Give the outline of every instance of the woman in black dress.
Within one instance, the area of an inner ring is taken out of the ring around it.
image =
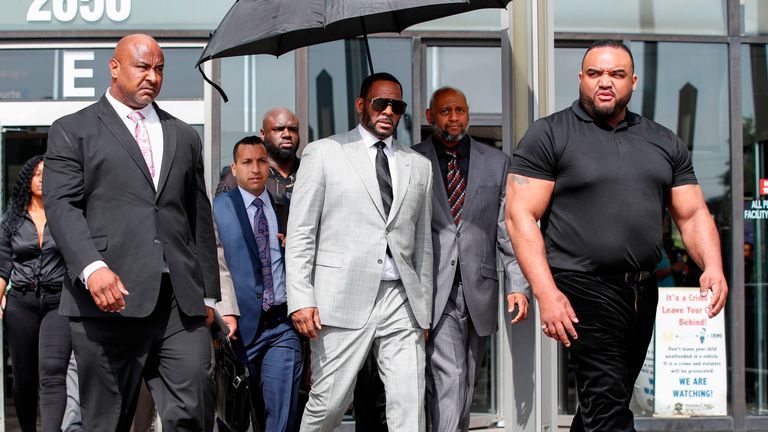
[[[18,419],[23,432],[36,431],[37,404],[39,395],[42,431],[60,431],[66,403],[66,374],[72,348],[68,319],[57,314],[63,281],[66,274],[65,264],[47,227],[42,198],[43,156],[35,156],[25,163],[20,172],[7,210],[0,227],[0,293],[4,293],[5,312],[3,316],[13,368],[13,394]]]

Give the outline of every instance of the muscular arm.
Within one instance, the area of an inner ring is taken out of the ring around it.
[[[513,312],[516,306],[518,306],[518,312],[513,318],[511,322],[514,324],[523,320],[527,317],[530,294],[530,287],[521,270],[513,249],[506,226],[505,219],[506,191],[506,176],[510,160],[508,156],[503,168],[504,181],[500,189],[499,204],[499,210],[497,222],[497,246],[499,254],[505,273],[505,281],[504,285],[507,302],[507,308],[509,313]]]
[[[521,269],[529,283],[540,307],[542,327],[546,335],[562,342],[566,347],[570,345],[569,335],[575,339],[577,334],[573,326],[578,320],[566,297],[557,288],[547,261],[543,236],[536,222],[543,216],[550,201],[554,188],[554,182],[526,177],[515,174],[510,174],[507,181],[506,204],[506,225]]]
[[[714,222],[705,202],[701,188],[697,185],[683,185],[671,189],[669,210],[681,234],[683,241],[690,256],[703,270],[700,280],[700,290],[702,296],[706,296],[711,289],[713,295],[708,310],[709,318],[713,317],[719,313],[725,305],[728,291],[727,282],[723,273],[719,236]]]

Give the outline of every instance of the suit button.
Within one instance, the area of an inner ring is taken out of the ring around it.
[[[461,236],[461,232],[457,232],[456,235],[457,238],[460,238]]]
[[[160,245],[161,243],[161,241],[160,240],[156,238],[156,239],[153,240],[154,244],[156,245]]]
[[[159,206],[155,205],[157,206],[154,206],[154,210],[157,211],[159,211]]]
[[[377,260],[378,265],[379,264],[381,264],[384,262],[382,261],[384,260],[381,259]]]
[[[456,262],[454,261],[456,260],[451,260],[450,265],[453,266],[454,266]]]
[[[260,299],[262,298],[262,293],[257,293],[256,296],[259,300]]]

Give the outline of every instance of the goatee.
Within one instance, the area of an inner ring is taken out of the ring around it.
[[[621,98],[617,98],[614,104],[609,106],[596,106],[594,102],[594,97],[589,97],[584,94],[580,94],[580,102],[582,106],[594,119],[601,120],[607,120],[611,119],[618,114],[624,111],[628,104],[631,98],[631,93]]]
[[[441,129],[435,121],[431,124],[433,134],[440,139],[445,142],[458,142],[462,140],[466,134],[468,128],[463,129],[459,134],[451,134],[446,131],[448,130]]]
[[[363,110],[362,115],[362,123],[367,130],[372,134],[381,140],[387,139],[393,133],[381,132],[376,129],[376,123],[371,117],[366,110]],[[396,128],[398,124],[394,124],[394,128]]]
[[[275,145],[268,140],[264,140],[268,155],[272,159],[278,161],[287,161],[295,159],[297,151],[298,146],[290,148],[283,148]]]

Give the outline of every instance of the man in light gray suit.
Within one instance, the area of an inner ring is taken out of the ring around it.
[[[432,245],[430,232],[432,173],[428,160],[395,141],[392,136],[406,107],[402,99],[402,87],[393,75],[378,73],[365,78],[355,103],[361,124],[349,132],[311,143],[305,148],[293,192],[287,231],[286,260],[288,310],[298,331],[311,339],[312,387],[301,424],[301,431],[332,431],[338,426],[351,400],[357,374],[370,350],[376,355],[378,368],[385,386],[387,402],[387,422],[392,431],[424,431],[425,345],[424,330],[429,329],[432,303]]]
[[[510,313],[518,306],[512,323],[517,323],[527,316],[529,287],[518,266],[504,224],[505,179],[510,158],[502,152],[474,140],[467,133],[469,122],[469,110],[465,95],[458,89],[444,86],[433,93],[426,116],[433,129],[431,137],[412,148],[431,160],[435,184],[433,190],[432,236],[434,256],[434,306],[430,336],[426,346],[427,358],[427,405],[433,431],[466,431],[469,426],[469,416],[477,368],[482,362],[488,338],[496,329],[499,292],[496,264],[498,248],[505,271],[508,309]]]

